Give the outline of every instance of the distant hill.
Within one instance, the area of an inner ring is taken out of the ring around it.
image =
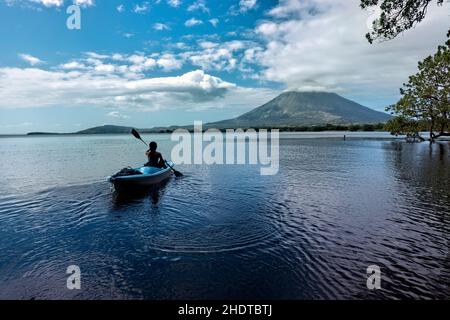
[[[122,126],[112,125],[104,125],[100,126],[94,127],[76,132],[73,134],[126,134],[130,133],[133,127]],[[171,127],[156,127],[148,129],[136,129],[141,133],[151,133],[166,132],[166,131],[170,132],[178,127],[173,126]]]
[[[132,127],[121,126],[109,125],[102,125],[104,126],[100,126],[87,129],[76,132],[76,134],[121,134],[130,133],[132,128]]]
[[[390,119],[390,115],[370,109],[350,100],[342,97],[335,93],[319,92],[296,92],[292,91],[283,93],[267,103],[248,112],[236,118],[212,123],[208,124],[208,127],[226,128],[247,127],[265,127],[308,126],[331,124],[367,124],[385,122]]]
[[[30,136],[41,135],[60,135],[60,133],[46,132],[31,132],[29,133],[26,134]]]

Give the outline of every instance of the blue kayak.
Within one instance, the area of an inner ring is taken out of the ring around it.
[[[120,192],[139,189],[143,189],[159,183],[170,177],[173,173],[171,168],[167,165],[167,168],[147,167],[141,167],[133,169],[140,172],[140,174],[129,175],[123,176],[109,177],[108,181],[112,183],[116,191]],[[171,161],[167,161],[168,165],[173,166],[173,163]]]

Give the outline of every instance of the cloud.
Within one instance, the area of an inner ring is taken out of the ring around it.
[[[367,97],[381,95],[397,96],[399,87],[417,70],[417,62],[435,51],[438,45],[444,43],[445,35],[448,28],[448,12],[434,6],[430,6],[426,19],[413,30],[407,32],[391,41],[370,45],[364,37],[368,30],[366,21],[371,13],[360,10],[357,1],[315,0],[281,0],[278,5],[268,12],[271,20],[261,21],[254,30],[264,43],[264,49],[254,53],[254,58],[263,68],[259,78],[284,83],[288,88],[304,90],[313,89],[355,93]]]
[[[203,21],[197,19],[193,17],[193,18],[190,19],[185,22],[185,26],[187,27],[191,27],[203,24]]]
[[[215,18],[211,19],[208,21],[214,26],[212,27],[217,27],[218,23],[219,23],[219,19]]]
[[[109,57],[108,55],[103,54],[99,54],[95,52],[86,52],[85,54],[89,57],[95,59],[105,59]]]
[[[202,49],[207,49],[214,48],[218,46],[219,46],[219,44],[214,42],[208,41],[201,41],[200,40],[199,45]]]
[[[164,71],[170,71],[179,69],[183,66],[183,62],[175,57],[174,55],[170,54],[164,54],[156,62],[158,66],[162,67]]]
[[[74,4],[79,5],[85,7],[92,6],[96,3],[95,2],[94,0],[74,0]]]
[[[180,50],[189,50],[191,48],[190,45],[189,45],[184,42],[177,42],[175,43],[171,43],[167,46],[170,48],[172,48]]]
[[[249,11],[257,8],[258,7],[257,0],[240,0],[238,4],[237,5],[233,5],[229,8],[228,13],[229,15],[236,16],[240,14],[244,14]]]
[[[150,9],[150,7],[149,2],[145,1],[140,4],[136,4],[133,9],[133,12],[140,14],[144,14],[147,13]]]
[[[47,7],[55,6],[58,7],[62,6],[64,2],[64,0],[31,0],[31,2],[38,3],[43,5]]]
[[[125,32],[126,33],[122,33],[122,36],[128,39],[134,37],[134,34],[133,33]]]
[[[168,5],[169,5],[176,8],[180,6],[182,2],[181,0],[167,0]]]
[[[193,65],[200,67],[204,70],[208,71],[212,70],[217,71],[232,71],[238,69],[242,72],[254,71],[247,66],[250,64],[256,64],[257,62],[250,59],[246,59],[246,50],[253,47],[253,50],[260,48],[255,42],[249,41],[232,40],[234,41],[221,42],[201,41],[198,44],[201,50],[193,51],[188,51],[183,53],[182,56]]]
[[[124,75],[114,74],[107,72],[99,72],[95,69],[85,70],[46,70],[35,68],[0,68],[0,83],[1,93],[0,108],[14,108],[60,106],[91,106],[125,108],[152,111],[168,108],[185,108],[189,102],[191,107],[196,104],[209,103],[224,96],[228,91],[237,89],[236,85],[210,75],[200,70],[193,71],[174,77],[147,77],[135,79],[128,78]]]
[[[33,66],[44,63],[44,61],[43,61],[38,58],[28,54],[19,54],[19,57],[23,60],[28,63],[32,66]]]
[[[65,63],[61,65],[60,66],[61,69],[68,69],[66,70],[73,69],[86,69],[87,67],[82,63],[76,61],[72,61],[72,62]]]
[[[257,4],[257,0],[240,0],[239,5],[239,11],[243,13],[256,8]]]
[[[206,1],[204,0],[197,0],[190,5],[187,10],[190,12],[195,11],[201,11],[205,13],[210,13],[209,9],[206,5]]]
[[[121,4],[117,6],[116,9],[119,13],[121,13],[125,11],[125,8],[123,4]]]
[[[160,31],[166,30],[170,30],[170,27],[167,25],[163,23],[156,23],[153,25],[153,29]]]
[[[42,5],[46,7],[60,7],[64,5],[66,1],[62,0],[27,0],[25,1]],[[80,6],[85,7],[87,7],[95,5],[95,1],[93,0],[71,0],[73,1],[69,1],[69,3],[73,3]],[[13,4],[17,2],[18,4],[18,1],[14,1],[10,0],[11,1],[7,1],[7,4]]]
[[[115,71],[115,66],[111,64],[99,64],[95,66],[94,70],[99,73],[111,73]]]
[[[112,111],[108,113],[107,114],[108,117],[112,117],[118,119],[129,119],[130,117],[117,111]]]
[[[86,52],[82,58],[58,65],[58,68],[62,70],[87,70],[91,72],[113,74],[130,78],[141,78],[145,77],[144,73],[147,71],[158,68],[162,71],[173,71],[182,68],[184,62],[183,58],[171,53],[163,53],[165,54],[154,53],[147,55],[142,53],[126,54],[114,53],[109,55],[92,52]],[[185,44],[179,43],[178,45],[185,48]]]

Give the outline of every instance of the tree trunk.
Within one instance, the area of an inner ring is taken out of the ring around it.
[[[434,141],[434,132],[433,134],[434,128],[434,119],[435,118],[431,117],[430,126],[430,133],[429,135],[430,139],[430,143],[433,143]]]

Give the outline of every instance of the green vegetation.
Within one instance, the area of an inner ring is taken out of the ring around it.
[[[374,131],[384,131],[385,123],[379,123],[375,124],[355,124],[341,125],[331,124],[311,126],[288,126],[279,128],[280,132],[312,132],[333,131],[350,131],[354,132],[359,131],[367,131],[365,132]],[[267,129],[269,130],[273,128],[265,127],[253,127],[253,129]]]
[[[29,133],[26,134],[30,136],[39,135],[60,135],[60,133],[44,132],[31,132]]]
[[[385,123],[378,123],[376,124],[355,124],[341,125],[331,124],[308,126],[285,126],[275,128],[281,132],[313,132],[336,131],[350,131],[354,132],[359,131],[363,131],[367,132],[374,131],[385,131],[384,129]],[[251,128],[257,130],[264,129],[269,130],[274,129],[274,127],[260,126],[249,126],[247,127],[240,127],[239,129],[247,130]],[[173,132],[173,130],[166,130],[159,133],[169,133]],[[222,127],[220,130],[224,133],[227,129]],[[191,132],[194,131],[192,127],[186,129]],[[237,129],[233,127],[228,129]],[[202,131],[206,131],[206,129]]]
[[[386,110],[397,116],[386,123],[385,129],[396,135],[401,134],[405,134],[410,138],[422,141],[425,139],[420,136],[420,131],[428,131],[431,142],[440,137],[445,136],[450,136],[450,30],[446,36],[449,38],[444,46],[439,46],[437,53],[428,57],[419,64],[419,72],[409,78],[409,82],[405,84],[400,90],[402,97],[398,103],[387,108]]]
[[[433,2],[437,2],[438,5],[443,5],[444,0],[365,0],[361,0],[360,6],[364,9],[379,6],[381,10],[381,15],[373,23],[373,31],[366,34],[366,37],[371,44],[376,39],[385,40],[389,40],[394,38],[401,33],[413,27],[424,19],[426,15],[428,6]]]

